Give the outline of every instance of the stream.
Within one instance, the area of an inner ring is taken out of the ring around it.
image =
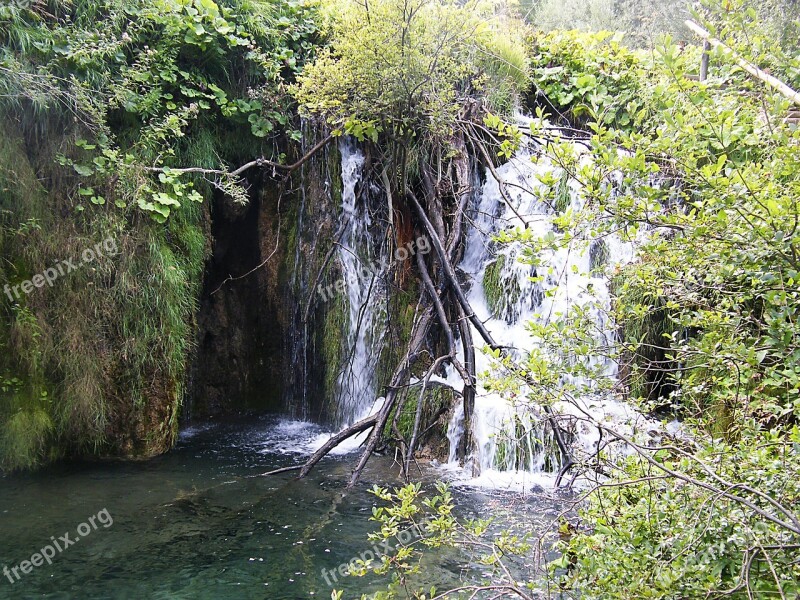
[[[382,588],[381,580],[375,576],[336,578],[329,573],[372,547],[366,536],[377,527],[370,519],[373,507],[382,503],[367,491],[374,485],[400,485],[390,457],[373,457],[356,489],[344,490],[356,456],[342,454],[325,458],[306,479],[296,480],[292,473],[256,478],[259,473],[297,463],[323,432],[317,425],[267,416],[250,416],[184,430],[174,451],[150,461],[137,463],[107,462],[56,465],[35,474],[6,476],[0,480],[0,529],[3,533],[0,566],[15,567],[67,533],[78,541],[31,571],[12,584],[5,576],[0,583],[0,598],[166,599],[277,599],[329,598],[332,589],[345,589],[345,599]],[[541,493],[524,495],[457,486],[453,490],[460,518],[496,516],[498,527],[509,519],[534,531],[561,510],[560,504]],[[457,551],[428,550],[423,566],[425,584],[439,587],[458,584],[471,558]],[[433,481],[447,475],[446,471],[428,467],[423,474],[423,488],[430,489]],[[85,537],[78,536],[78,527],[99,515]]]

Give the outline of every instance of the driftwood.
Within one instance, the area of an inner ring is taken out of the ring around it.
[[[685,23],[688,28],[705,40],[713,47],[720,47],[729,51],[731,55],[740,67],[754,77],[763,82],[790,100],[796,105],[800,106],[800,93],[796,91],[775,77],[764,71],[746,60],[733,49],[723,42],[713,37],[708,31],[692,20],[686,20]]]

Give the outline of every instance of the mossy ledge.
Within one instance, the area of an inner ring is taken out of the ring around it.
[[[37,144],[7,124],[0,138],[0,242],[3,252],[2,278],[12,287],[68,259],[77,266],[50,285],[37,286],[30,292],[0,296],[0,384],[0,466],[4,470],[28,469],[64,456],[88,456],[151,457],[170,448],[175,439],[194,330],[198,295],[208,247],[205,209],[198,205],[187,205],[163,226],[120,210],[76,210],[75,202],[63,192],[76,186],[75,176],[59,168],[55,159],[61,141],[55,135],[48,144]],[[104,249],[90,262],[82,263],[83,252],[105,242]]]

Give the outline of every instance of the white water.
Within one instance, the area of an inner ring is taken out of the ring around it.
[[[522,217],[537,239],[553,231],[553,209],[526,190],[534,191],[543,187],[536,175],[560,170],[547,159],[530,160],[532,148],[527,148],[497,170],[500,178],[519,187],[507,186],[506,191],[514,205],[514,211],[504,202],[497,181],[489,174],[474,208],[474,226],[469,229],[465,252],[460,268],[473,281],[467,297],[471,305],[499,345],[513,348],[512,352],[518,359],[531,349],[543,350],[542,341],[533,337],[526,326],[528,322],[549,323],[575,306],[587,306],[596,329],[595,340],[600,348],[613,345],[614,335],[606,313],[611,306],[607,278],[591,270],[590,246],[566,248],[540,256],[544,265],[536,268],[518,261],[522,251],[519,244],[495,244],[492,240],[499,231],[525,226],[517,214]],[[560,454],[535,398],[523,398],[529,390],[523,389],[515,400],[480,387],[480,374],[491,369],[491,359],[481,351],[482,340],[475,330],[473,336],[476,346],[476,370],[479,380],[472,423],[474,450],[461,469],[454,451],[464,431],[464,406],[456,408],[447,434],[451,445],[449,467],[461,481],[473,485],[505,488],[526,489],[530,484],[551,485],[560,466]],[[613,423],[618,432],[634,436],[655,426],[623,402],[607,394],[595,394],[590,390],[570,403],[559,401],[554,406],[555,412],[581,417],[584,410],[601,423]],[[504,257],[500,278],[505,294],[492,314],[484,289],[487,266]],[[574,429],[573,452],[591,456],[599,441],[598,430],[579,420]],[[613,237],[606,237],[607,261],[611,265],[627,262],[633,258],[633,246]],[[588,361],[604,378],[615,378],[618,365],[598,354]],[[570,205],[575,211],[583,207],[579,189],[570,188]],[[562,377],[563,383],[582,384],[590,388],[590,382]],[[545,276],[543,281],[531,282],[534,275]],[[457,375],[450,371],[446,380],[455,381]]]
[[[459,268],[473,281],[467,295],[471,305],[499,344],[512,348],[517,358],[542,344],[529,333],[526,322],[548,323],[575,305],[587,306],[596,325],[598,346],[613,345],[614,335],[606,314],[611,301],[606,277],[592,272],[589,245],[582,249],[563,249],[541,257],[550,270],[540,267],[537,274],[531,265],[520,263],[521,247],[515,244],[497,245],[492,238],[502,230],[523,226],[518,213],[537,237],[552,231],[553,210],[534,195],[516,187],[506,187],[515,209],[506,206],[496,181],[489,175],[472,209],[472,225],[468,230],[464,256]],[[356,192],[362,176],[364,157],[352,144],[342,142],[342,207],[340,226],[344,228],[336,253],[343,277],[347,316],[345,369],[337,379],[336,422],[340,429],[380,409],[384,398],[376,398],[375,369],[383,342],[386,257],[378,256],[370,232],[371,220],[365,201],[360,201]],[[560,465],[560,455],[538,405],[532,401],[517,402],[478,386],[472,425],[475,448],[465,465],[459,465],[455,450],[464,432],[464,405],[457,406],[448,430],[451,451],[447,468],[456,482],[496,488],[527,489],[532,485],[551,486]],[[580,416],[583,410],[600,422],[613,423],[618,432],[634,436],[654,428],[654,424],[613,396],[589,393],[571,403],[557,402],[553,409],[560,413]],[[498,169],[499,177],[531,191],[543,187],[536,176],[558,168],[545,159],[533,163],[530,149],[522,149],[516,157]],[[499,257],[506,259],[499,276],[506,294],[492,314],[484,290],[485,269]],[[331,437],[311,425],[286,423],[298,435],[296,448],[302,452],[313,451]],[[574,429],[573,452],[589,455],[595,451],[600,436],[584,422],[578,422]],[[633,245],[607,236],[607,262],[611,265],[624,263],[633,259]],[[481,351],[482,341],[476,330],[472,333],[476,344],[476,370],[479,375],[491,368],[491,359]],[[607,378],[616,377],[617,364],[598,355],[589,361]],[[358,449],[368,432],[347,440],[333,452],[344,453]],[[444,378],[433,377],[459,390],[464,386],[452,368]],[[571,208],[578,210],[583,202],[578,189],[571,189]],[[534,274],[545,275],[544,281],[530,281]]]
[[[340,147],[342,158],[342,211],[341,218],[345,223],[345,230],[340,240],[337,255],[346,288],[346,297],[349,323],[346,344],[344,367],[337,380],[337,421],[340,426],[349,425],[371,413],[375,408],[376,401],[375,384],[375,370],[380,354],[384,332],[383,272],[386,261],[377,256],[372,244],[370,230],[372,223],[366,202],[359,202],[355,189],[362,176],[364,155],[350,143],[344,142]]]
[[[329,302],[345,302],[348,322],[341,371],[338,376],[334,404],[336,408],[335,425],[340,429],[352,424],[380,409],[384,399],[376,396],[375,372],[383,344],[385,329],[385,296],[384,277],[388,261],[375,250],[370,229],[373,223],[366,202],[359,198],[357,189],[362,177],[365,158],[352,142],[345,140],[340,144],[342,175],[342,201],[339,227],[343,228],[335,254],[340,268],[344,298],[334,297]],[[368,435],[367,431],[343,442],[332,452],[339,454],[356,450]],[[330,433],[319,433],[302,446],[309,450],[314,450],[324,444],[330,437]]]

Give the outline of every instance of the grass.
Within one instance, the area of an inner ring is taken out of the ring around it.
[[[77,259],[83,250],[112,237],[120,253],[105,256],[57,279],[53,286],[37,289],[12,304],[4,294],[0,300],[0,376],[21,381],[17,389],[0,390],[0,467],[7,470],[31,468],[58,456],[77,454],[151,455],[169,447],[177,431],[177,421],[193,339],[198,297],[209,246],[204,214],[207,205],[187,205],[176,211],[166,225],[159,226],[126,210],[89,206],[81,213],[75,212],[71,192],[77,186],[54,160],[64,139],[52,134],[45,143],[32,148],[24,141],[39,130],[21,132],[8,125],[0,141],[0,242],[3,251],[2,282],[18,283],[65,259]],[[195,157],[210,150],[203,140],[190,148]]]
[[[515,307],[521,295],[521,289],[514,273],[507,274],[505,271],[508,258],[503,254],[499,254],[495,260],[486,266],[483,281],[483,288],[489,309],[496,318],[511,319],[515,318]]]

